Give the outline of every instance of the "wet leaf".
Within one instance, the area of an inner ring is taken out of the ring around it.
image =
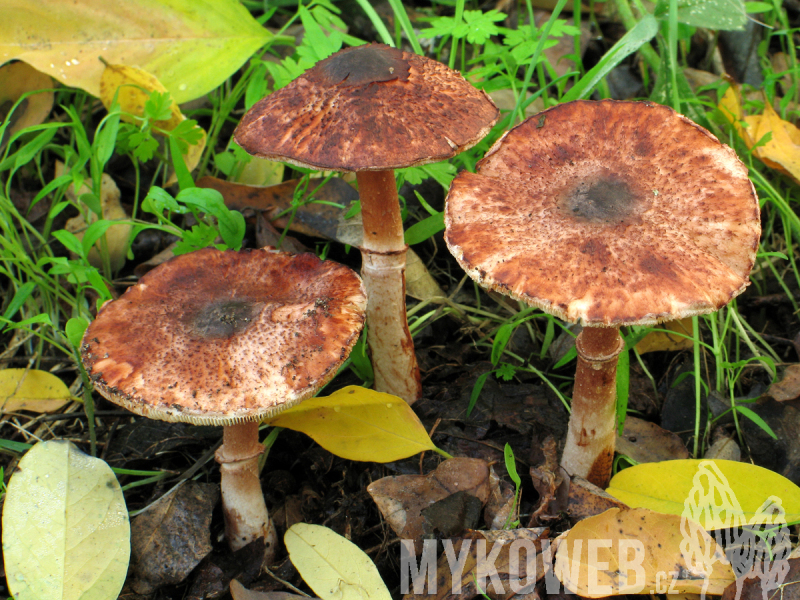
[[[487,464],[484,460],[461,457],[457,457],[443,462],[433,471],[427,475],[404,475],[383,478],[373,482],[366,488],[386,520],[398,536],[403,539],[421,540],[425,529],[425,518],[422,513],[429,506],[458,492],[464,492],[476,497],[482,504],[487,502],[490,492],[490,472]]]
[[[415,413],[406,402],[395,396],[356,386],[348,386],[329,396],[309,399],[266,420],[270,424],[306,433],[329,452],[350,460],[382,462],[389,462],[405,458],[426,450],[432,450],[436,448]]]
[[[720,110],[734,126],[737,132],[749,148],[753,149],[753,154],[768,166],[786,174],[800,184],[800,129],[788,122],[781,119],[769,102],[764,102],[764,112],[760,115],[743,115],[741,98],[738,86],[732,84],[726,92],[719,104]]]
[[[212,549],[210,537],[210,528],[212,512],[220,497],[219,486],[189,481],[172,493],[161,498],[146,511],[134,519],[131,525],[132,560],[136,579],[133,584],[133,590],[140,594],[150,594],[160,586],[180,583]]]
[[[101,72],[105,69],[99,58],[114,64],[136,65],[159,79],[170,91],[176,102],[181,103],[201,96],[216,88],[233,73],[259,48],[275,38],[256,21],[245,7],[235,0],[137,0],[64,2],[60,0],[41,0],[33,4],[27,0],[3,0],[3,27],[0,31],[0,61],[22,60],[66,85],[83,89],[99,97]]]
[[[126,577],[130,550],[130,530],[124,498],[116,477],[105,462],[85,455],[67,441],[48,441],[36,444],[20,461],[17,472],[11,478],[3,509],[3,550],[6,576],[12,596],[20,600],[112,600],[117,598]]]
[[[144,109],[151,92],[167,93],[167,89],[156,77],[139,68],[122,65],[108,64],[102,73],[100,84],[100,99],[108,110],[116,96],[122,111],[122,119],[134,123],[138,122],[130,116],[143,117]],[[199,162],[206,144],[206,132],[195,123],[194,129],[200,137],[199,141],[187,145],[187,150],[182,153],[187,169],[191,172]],[[153,122],[154,132],[158,134],[162,131],[171,132],[186,120],[174,99],[170,106],[170,119]]]
[[[64,406],[72,397],[70,391],[60,378],[50,373],[40,370],[16,368],[0,370],[0,412],[5,413],[17,412],[23,410],[28,410],[42,413],[53,412]]]
[[[625,469],[613,477],[607,490],[611,495],[632,507],[642,507],[674,515],[682,515],[687,506],[692,507],[696,520],[708,530],[732,526],[733,523],[764,523],[766,518],[763,508],[771,497],[777,498],[785,513],[785,521],[792,522],[800,520],[800,488],[790,481],[774,472],[751,464],[720,460],[697,460],[691,459],[642,464]]]
[[[292,562],[309,587],[323,600],[391,600],[391,596],[372,560],[358,546],[326,527],[302,523],[298,523],[290,528],[285,535],[284,540]]]
[[[19,62],[0,66],[0,123],[4,122],[15,102],[25,93],[55,87],[52,78],[40,72],[23,62]],[[28,127],[42,123],[48,116],[53,106],[54,96],[52,91],[30,94],[20,104],[11,116],[9,124],[3,133],[0,142],[0,151],[4,148],[9,138],[16,132]]]
[[[720,548],[709,534],[701,530],[697,536],[689,537],[682,532],[682,517],[663,514],[640,508],[628,510],[613,508],[601,514],[585,519],[573,527],[562,540],[556,553],[555,572],[567,589],[583,597],[593,598],[632,593],[699,593],[720,594],[735,578],[731,567]]]

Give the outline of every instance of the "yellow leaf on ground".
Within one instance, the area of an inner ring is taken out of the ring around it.
[[[53,88],[54,84],[53,79],[22,62],[3,65],[0,69],[0,122],[5,120],[14,104],[24,93]],[[50,113],[54,100],[54,95],[52,91],[30,94],[20,104],[11,116],[9,125],[6,129],[0,142],[0,151],[4,147],[11,135],[25,128],[42,123]]]
[[[800,487],[773,471],[746,463],[723,460],[702,460],[686,459],[642,464],[625,469],[612,478],[607,492],[631,507],[642,507],[674,515],[682,515],[686,511],[707,530],[770,522],[781,523],[800,521]],[[772,507],[780,507],[780,514],[775,516]]]
[[[132,228],[131,223],[122,223],[108,227],[105,233],[105,242],[100,238],[89,251],[87,258],[90,264],[99,268],[103,267],[102,253],[107,251],[111,270],[116,273],[123,267],[126,260],[128,244]],[[107,174],[103,173],[101,179],[100,202],[103,220],[112,221],[124,221],[130,218],[121,205],[121,193],[113,179]],[[81,240],[88,226],[82,214],[68,220],[65,225],[65,229]],[[76,193],[73,184],[68,188],[67,193],[72,200],[77,202],[81,196],[92,192],[89,186],[85,182]],[[56,160],[55,175],[56,179],[64,173],[64,164]],[[97,216],[91,211],[89,214],[90,224],[96,222]]]
[[[391,600],[391,596],[376,567],[368,555],[350,541],[326,527],[302,523],[296,523],[286,533],[284,539],[291,560],[303,579],[322,600]]]
[[[100,85],[100,98],[106,108],[109,108],[116,93],[123,114],[122,118],[130,122],[136,122],[130,115],[142,117],[144,113],[144,108],[151,92],[155,91],[163,93],[169,91],[156,77],[141,69],[123,65],[108,64],[102,74]],[[200,126],[195,126],[198,131],[202,133],[202,137],[197,143],[188,145],[187,151],[183,153],[184,161],[189,171],[193,170],[200,161],[206,142],[206,133]],[[186,120],[174,98],[170,107],[171,119],[153,122],[155,134],[160,130],[171,132],[182,122]]]
[[[327,450],[343,458],[360,461],[389,462],[408,457],[420,452],[436,448],[419,419],[408,404],[398,397],[357,386],[349,386],[326,397],[311,398],[266,420],[270,424],[306,433]]]
[[[238,0],[82,0],[78,3],[59,0],[4,0],[3,5],[3,20],[0,26],[0,63],[18,59],[70,86],[81,88],[95,96],[99,95],[100,76],[103,70],[102,58],[109,63],[136,65],[157,77],[171,92],[176,102],[181,103],[200,97],[221,85],[257,50],[275,38],[268,30],[261,26]]]
[[[50,373],[38,370],[17,368],[0,370],[0,412],[7,413],[28,410],[43,413],[56,411],[65,405],[72,397],[69,390],[60,378]]]
[[[623,510],[613,508],[601,514],[581,521],[562,538],[556,553],[555,572],[567,589],[583,597],[594,598],[624,594],[705,593],[719,595],[735,578],[732,568],[714,539],[695,524],[695,528],[687,527],[689,521],[678,516],[657,513],[646,509]]]
[[[767,100],[764,104],[764,112],[760,115],[743,116],[740,93],[737,86],[732,84],[719,103],[719,107],[728,120],[733,123],[737,132],[750,149],[769,134],[772,138],[753,149],[753,154],[768,166],[789,176],[800,184],[800,129],[780,117]]]
[[[124,497],[115,475],[104,461],[87,456],[70,443],[63,441],[39,442],[25,454],[8,485],[2,516],[2,539],[5,573],[11,595],[18,600],[104,600],[117,598],[127,574],[130,551],[130,529]]]
[[[692,318],[690,317],[684,319],[666,322],[657,326],[657,329],[663,329],[668,331],[652,331],[645,336],[636,346],[636,350],[640,354],[657,351],[678,351],[693,348],[693,342],[692,337],[693,333]],[[684,335],[679,335],[668,333],[669,330]]]

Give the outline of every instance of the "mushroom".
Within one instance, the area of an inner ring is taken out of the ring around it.
[[[485,93],[472,87],[462,76],[435,61],[384,45],[373,44],[345,49],[324,60],[288,85],[256,103],[237,126],[234,136],[237,143],[252,155],[313,169],[356,172],[363,219],[362,274],[368,295],[367,328],[377,390],[397,395],[411,404],[421,396],[420,377],[406,315],[404,274],[406,250],[402,220],[393,170],[445,160],[473,146],[487,134],[498,118],[498,110]]]
[[[446,244],[466,272],[483,286],[539,308],[561,319],[585,325],[576,342],[578,360],[571,414],[562,467],[603,487],[610,475],[615,439],[616,358],[624,346],[617,329],[622,325],[646,325],[716,311],[746,288],[760,238],[759,203],[745,168],[734,152],[703,128],[666,107],[648,103],[605,101],[577,101],[556,106],[534,116],[505,134],[478,164],[476,173],[461,172],[452,183],[445,210]]]
[[[209,248],[176,257],[153,269],[117,300],[107,303],[86,331],[81,348],[82,360],[97,390],[107,399],[135,413],[152,419],[224,426],[223,443],[215,455],[220,467],[226,538],[234,551],[261,537],[274,553],[276,535],[266,508],[258,474],[258,458],[264,449],[258,439],[258,422],[308,398],[333,378],[353,347],[363,325],[366,299],[361,280],[350,268],[306,254],[292,255],[267,249],[234,252]]]

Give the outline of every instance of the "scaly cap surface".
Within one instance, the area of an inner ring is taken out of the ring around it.
[[[366,298],[360,278],[348,267],[307,254],[295,255],[268,250],[220,251],[209,248],[171,259],[150,272],[115,301],[106,304],[85,333],[81,349],[83,363],[101,395],[135,413],[155,419],[221,425],[256,419],[278,412],[310,396],[332,378],[356,342],[364,320]]]
[[[344,49],[324,60],[286,86],[256,103],[240,122],[234,134],[236,142],[250,153],[268,159],[288,162],[306,168],[343,171],[384,170],[420,165],[447,159],[473,146],[487,134],[498,118],[499,111],[484,92],[473,87],[458,73],[438,62],[384,45],[372,44]]]
[[[746,288],[760,238],[759,203],[745,167],[733,151],[706,130],[667,107],[648,103],[578,101],[559,105],[534,116],[505,134],[478,164],[477,173],[462,172],[453,181],[446,204],[446,243],[465,271],[483,286],[526,302],[560,318],[589,325],[654,324],[661,321],[716,311]]]

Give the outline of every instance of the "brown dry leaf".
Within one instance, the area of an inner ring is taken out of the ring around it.
[[[791,364],[786,367],[784,374],[781,380],[771,385],[765,394],[770,396],[779,402],[793,400],[800,397],[800,364]]]
[[[657,351],[678,351],[693,348],[693,342],[692,338],[693,334],[692,318],[690,317],[684,319],[666,322],[658,326],[658,329],[664,329],[682,334],[684,335],[671,334],[663,331],[653,331],[649,333],[636,345],[636,349],[639,354]]]
[[[436,571],[435,592],[428,589],[423,578],[411,582],[412,593],[406,594],[403,600],[470,600],[483,592],[492,599],[507,600],[516,594],[528,592],[532,585],[544,576],[543,553],[541,549],[543,536],[549,531],[545,528],[523,529],[511,530],[472,531],[462,539],[447,541],[445,548],[437,563]],[[460,576],[454,580],[455,572]]]
[[[800,558],[790,558],[786,560],[779,560],[767,562],[760,565],[753,571],[740,578],[726,588],[720,600],[800,600]]]
[[[367,490],[372,497],[385,519],[400,538],[421,541],[424,532],[425,520],[422,511],[437,502],[458,492],[465,492],[475,497],[484,505],[490,494],[489,466],[484,460],[458,457],[444,461],[432,472],[427,475],[404,475],[379,479],[368,486]]]
[[[116,272],[120,270],[125,262],[132,226],[129,222],[109,227],[105,234],[105,240],[112,271]],[[114,181],[109,175],[104,173],[101,179],[100,203],[104,220],[126,220],[130,218],[120,203],[121,194],[119,189]],[[82,214],[68,220],[64,228],[81,240],[87,224]],[[103,238],[101,237],[90,250],[87,257],[90,264],[98,268],[103,266],[100,252]],[[67,191],[68,196],[75,201],[83,195],[91,192],[91,189],[85,182],[76,193],[72,184]],[[55,175],[56,179],[64,173],[64,164],[56,160]],[[91,223],[96,222],[97,216],[93,213],[89,214]]]
[[[658,462],[666,460],[685,459],[690,458],[689,453],[684,443],[678,435],[666,430],[651,422],[628,416],[625,421],[623,434],[616,437],[616,452],[627,455],[639,463],[650,462]]]
[[[768,166],[785,174],[800,184],[800,130],[792,124],[781,119],[770,103],[765,101],[763,114],[743,116],[740,92],[737,85],[732,84],[719,103],[720,110],[733,125],[748,147],[752,148],[768,134],[771,134],[771,139],[753,150],[753,154]],[[740,122],[744,121],[745,127]]]
[[[680,516],[663,514],[640,508],[627,510],[613,508],[599,515],[583,520],[570,530],[556,552],[555,573],[568,589],[584,597],[591,598],[634,593],[705,593],[719,595],[736,578],[724,554],[711,536],[697,524],[687,519],[683,524]]]
[[[266,592],[252,591],[247,589],[235,579],[230,582],[230,592],[233,600],[307,600],[308,596],[304,596],[287,592],[275,591]]]
[[[597,486],[577,476],[573,476],[569,486],[569,491],[567,511],[572,521],[576,522],[602,513],[612,508],[626,509],[630,507],[616,499]]]
[[[484,513],[484,519],[489,529],[494,530],[503,529],[513,507],[515,494],[513,486],[508,482],[501,480],[497,475],[493,466],[490,467],[489,482],[489,496]]]
[[[0,66],[0,123],[4,121],[8,115],[15,102],[25,93],[55,87],[52,78],[38,71],[24,62],[17,62]],[[30,94],[23,100],[10,117],[10,123],[7,127],[0,142],[0,152],[4,147],[11,135],[27,127],[43,123],[51,111],[54,100],[54,95],[52,91]]]
[[[167,90],[156,77],[141,69],[124,65],[107,64],[103,71],[100,82],[100,98],[106,108],[110,107],[116,93],[122,112],[122,119],[136,124],[136,120],[129,115],[141,118],[144,114],[144,107],[151,93],[155,91],[166,94]],[[182,154],[188,171],[192,171],[199,162],[206,144],[206,132],[200,127],[195,125],[196,129],[203,133],[198,143],[188,145],[187,151]],[[186,120],[174,98],[170,107],[171,117],[167,120],[153,122],[154,132],[158,134],[160,130],[169,132],[176,128],[180,123]],[[168,180],[167,185],[176,182],[175,176],[173,173]]]
[[[149,594],[160,586],[180,583],[212,549],[210,538],[210,527],[212,512],[220,497],[219,485],[188,481],[174,492],[160,499],[147,510],[134,519],[131,525],[131,556],[135,577],[133,588],[138,594]]]

